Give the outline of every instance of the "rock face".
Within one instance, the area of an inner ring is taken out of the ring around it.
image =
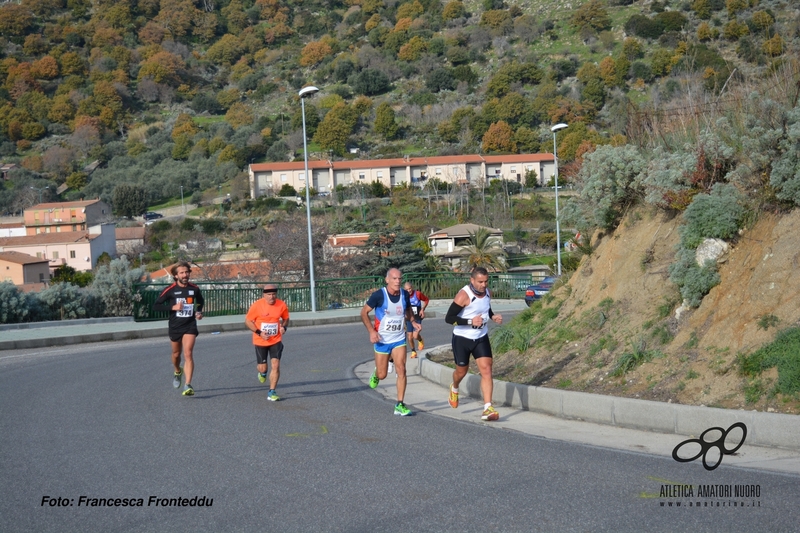
[[[496,368],[502,368],[507,358],[508,380],[521,382],[546,372],[548,378],[540,384],[591,392],[689,404],[800,413],[800,401],[765,397],[756,404],[745,404],[744,389],[748,381],[738,373],[737,353],[749,353],[773,341],[778,331],[800,324],[800,208],[784,215],[763,214],[754,226],[745,230],[733,244],[710,239],[698,249],[698,259],[717,262],[720,281],[695,309],[683,308],[677,287],[669,281],[669,267],[675,260],[681,216],[670,217],[659,211],[641,209],[630,212],[614,232],[593,236],[594,253],[583,257],[580,265],[564,286],[557,286],[543,305],[559,308],[557,319],[535,338],[528,351],[496,358]],[[611,372],[623,355],[646,353],[652,357],[620,378],[612,378]],[[766,386],[778,376],[773,369],[762,376]],[[765,317],[776,322],[765,329]]]
[[[695,256],[697,264],[701,267],[705,265],[707,261],[712,261],[714,264],[724,262],[727,258],[727,254],[730,249],[728,243],[721,239],[706,238],[697,248]]]

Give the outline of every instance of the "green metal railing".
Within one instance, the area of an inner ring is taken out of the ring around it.
[[[205,299],[204,316],[216,316],[246,314],[250,306],[262,296],[263,282],[197,282]],[[317,280],[315,287],[318,310],[349,308],[361,308],[372,292],[385,284],[384,278],[376,275],[366,277]],[[433,272],[404,274],[403,280],[411,283],[431,299],[451,299],[469,280],[469,273]],[[136,284],[133,314],[135,321],[166,320],[169,312],[157,312],[152,309],[153,304],[169,283]],[[524,297],[526,286],[531,283],[531,276],[527,274],[490,273],[489,287],[494,298],[507,299]],[[296,282],[270,282],[278,287],[280,299],[286,302],[290,312],[311,311],[311,293],[308,281]]]

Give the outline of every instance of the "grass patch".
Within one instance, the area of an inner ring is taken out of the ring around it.
[[[699,377],[699,373],[693,370],[689,370],[685,376],[687,380],[695,379]]]
[[[789,328],[779,333],[773,342],[757,350],[750,355],[742,354],[737,355],[737,362],[740,374],[752,378],[758,378],[764,370],[777,367],[778,378],[773,392],[788,395],[800,392],[800,328]]]
[[[606,349],[610,352],[614,351],[618,345],[618,342],[614,338],[609,335],[602,337],[595,342],[590,345],[588,353],[590,357],[595,355],[601,351],[601,350]]]
[[[757,323],[760,329],[766,330],[772,327],[777,327],[780,321],[777,316],[770,314],[769,315],[765,314],[760,317]]]
[[[673,338],[673,334],[671,333],[666,325],[661,325],[655,328],[651,334],[651,337],[658,341],[662,345],[669,344]]]
[[[655,353],[646,349],[646,342],[641,338],[637,341],[631,343],[631,351],[625,353],[620,357],[611,373],[615,377],[621,377],[638,366],[652,359]]]
[[[205,126],[216,123],[225,122],[225,115],[218,115],[216,116],[196,116],[192,118],[194,123],[200,126]]]
[[[572,381],[569,379],[561,379],[556,386],[556,387],[561,389],[565,389],[572,385]]]
[[[687,349],[691,349],[696,347],[698,344],[698,338],[696,332],[692,331],[694,332],[691,332],[690,336],[686,343],[684,343],[683,347]]]

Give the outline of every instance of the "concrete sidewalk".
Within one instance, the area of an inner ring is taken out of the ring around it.
[[[494,402],[501,416],[498,422],[486,422],[479,419],[484,408],[479,393],[479,376],[468,374],[459,387],[459,407],[455,410],[448,405],[448,388],[453,370],[425,358],[426,349],[418,359],[409,359],[407,365],[408,381],[405,402],[413,411],[423,412],[483,425],[520,432],[537,437],[667,457],[671,458],[673,449],[685,439],[698,438],[701,431],[695,434],[631,428],[589,422],[573,418],[569,419],[509,406],[503,406],[502,400]],[[751,436],[749,432],[744,444],[735,455],[723,457],[722,465],[800,475],[800,444],[796,444],[794,449],[749,445]],[[709,423],[703,429],[715,426],[726,426],[726,421],[739,415],[749,417],[748,430],[753,419],[762,414],[771,414],[708,409],[720,417],[699,417],[699,424]],[[391,402],[396,402],[395,375],[390,375],[374,390]],[[355,374],[367,387],[375,363],[371,360],[356,367]],[[584,394],[584,403],[575,402],[575,414],[595,412],[594,398]],[[800,436],[799,422],[791,422],[790,415],[780,415],[793,425],[784,429]],[[640,400],[629,400],[631,409],[641,406],[644,416],[647,412]],[[436,373],[440,374],[439,385],[422,375]],[[551,390],[555,394],[566,396],[572,391]],[[686,424],[690,422],[693,413],[686,411],[684,415]],[[495,380],[495,394],[503,383]],[[659,426],[656,419],[653,426]]]

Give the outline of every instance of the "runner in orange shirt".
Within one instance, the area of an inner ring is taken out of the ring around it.
[[[263,298],[255,302],[247,312],[245,320],[246,327],[253,332],[253,341],[257,360],[258,378],[261,383],[265,383],[267,378],[267,364],[271,359],[271,371],[269,375],[270,387],[268,393],[268,400],[273,401],[281,400],[276,393],[276,389],[280,375],[280,362],[283,350],[282,336],[287,330],[289,318],[289,313],[285,302],[277,298],[277,286],[268,283],[263,290]]]

